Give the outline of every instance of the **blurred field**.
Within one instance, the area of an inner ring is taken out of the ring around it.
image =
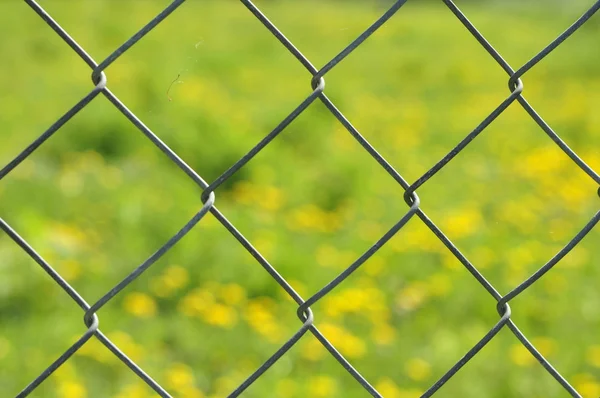
[[[0,214],[92,304],[181,228],[201,206],[198,188],[100,95],[0,183]],[[207,181],[213,181],[263,137],[310,93],[310,75],[240,3],[221,1],[187,3],[106,70],[109,88],[139,117]],[[225,397],[300,327],[294,304],[263,269],[210,214],[174,248],[99,312],[101,330],[156,380],[177,397]],[[272,143],[216,193],[216,205],[304,297],[312,295],[357,258],[407,211],[400,188],[317,100]],[[326,93],[358,129],[407,180],[414,182],[508,96],[507,77],[441,2],[409,2],[382,29],[327,75]],[[416,398],[463,356],[498,320],[494,300],[416,217],[350,278],[313,307],[317,326],[386,398]],[[502,294],[511,290],[565,245],[598,210],[597,186],[562,153],[516,103],[444,169],[418,191],[423,209]],[[24,2],[0,2],[0,138],[0,163],[2,167],[93,88],[89,69]],[[515,323],[585,397],[600,397],[600,254],[597,228],[546,276],[511,303]],[[0,385],[2,396],[14,396],[85,331],[79,307],[20,249],[4,234],[0,238]],[[524,95],[557,132],[596,170],[600,169],[600,79],[598,43],[600,19],[594,18],[524,77]],[[564,397],[566,393],[507,330],[503,331],[437,393],[436,397]],[[390,2],[260,2],[256,3],[317,67],[327,62],[380,15]],[[564,7],[536,0],[527,4],[456,2],[516,70],[573,22],[590,4],[564,3]],[[249,397],[367,397],[366,393],[309,334],[242,395]],[[167,5],[168,1],[56,1],[39,2],[99,62]],[[31,397],[153,397],[153,392],[94,339],[37,389]]]

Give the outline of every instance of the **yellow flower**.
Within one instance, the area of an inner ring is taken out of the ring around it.
[[[342,354],[350,358],[355,358],[362,357],[366,352],[366,344],[359,338],[353,335],[344,329],[336,325],[325,323],[319,329],[332,344],[339,349]]]
[[[383,272],[385,264],[384,260],[381,256],[377,254],[367,260],[365,264],[361,267],[367,275],[374,277],[379,275]]]
[[[173,290],[179,289],[183,287],[188,283],[189,277],[188,271],[184,267],[177,265],[172,265],[166,269],[163,276],[164,282],[167,287]]]
[[[156,314],[157,310],[157,306],[155,300],[150,296],[144,293],[138,292],[132,292],[125,296],[123,304],[125,310],[131,314],[138,317],[143,318],[148,318],[152,317]]]
[[[135,361],[139,361],[142,357],[144,353],[143,346],[138,344],[133,340],[131,336],[124,332],[120,331],[116,331],[108,333],[107,337],[117,346],[128,356]]]
[[[431,367],[429,363],[424,360],[420,358],[413,358],[408,361],[405,365],[405,370],[408,376],[412,379],[416,381],[422,381],[426,379],[430,376],[431,372]]]
[[[169,368],[166,373],[166,381],[167,387],[180,392],[184,389],[189,387],[193,387],[195,382],[195,378],[193,372],[191,368],[185,364],[181,363],[173,363]]]
[[[237,320],[237,312],[232,308],[225,305],[219,303],[215,303],[208,307],[204,310],[202,316],[204,320],[208,323],[212,325],[230,328],[236,324]]]
[[[377,391],[385,398],[400,398],[400,390],[392,380],[386,377],[379,380],[378,383],[374,386]]]
[[[385,323],[378,323],[373,329],[371,333],[372,338],[377,344],[384,345],[388,345],[392,343],[395,339],[395,329],[389,325]]]
[[[559,170],[560,170],[568,159],[555,145],[548,145],[546,146],[537,148],[529,151],[528,155],[522,161],[515,164],[517,170],[521,175],[535,179],[539,178],[540,174],[551,175],[555,174]]]
[[[586,356],[587,362],[591,365],[595,367],[600,368],[600,345],[593,345],[589,347],[588,347]]]
[[[64,398],[83,398],[87,397],[87,392],[85,386],[78,382],[74,381],[63,381],[59,383],[58,389],[58,393],[59,397]]]
[[[258,195],[256,191],[256,187],[248,181],[240,181],[233,186],[232,195],[235,201],[239,203],[247,205],[253,203]]]
[[[96,339],[92,339],[85,343],[80,349],[76,351],[75,355],[88,357],[102,363],[107,363],[114,362],[115,359],[117,359],[105,346]],[[75,335],[73,341],[73,342],[77,341],[81,336],[79,335]]]
[[[557,345],[553,339],[546,337],[535,337],[531,339],[531,342],[536,349],[545,357],[547,357],[551,355],[555,352]]]
[[[441,222],[442,230],[452,239],[461,239],[470,236],[480,230],[483,222],[483,219],[480,213],[475,206],[469,205],[467,207],[450,211],[446,217]]]
[[[328,376],[322,375],[313,377],[308,380],[309,392],[309,396],[314,397],[330,397],[334,396],[337,392],[337,384],[335,380]]]
[[[178,311],[182,312],[185,315],[191,317],[195,316],[199,316],[205,312],[215,301],[213,294],[204,289],[198,288],[192,291],[181,300],[178,305]]]
[[[273,186],[268,186],[261,190],[259,197],[257,200],[257,204],[269,211],[276,211],[281,208],[284,202],[284,198],[283,194],[281,190]]]
[[[283,331],[276,321],[277,319],[273,312],[274,304],[269,298],[257,298],[249,302],[245,310],[244,316],[249,325],[256,331],[267,338],[271,342],[276,343],[280,341],[283,335]]]
[[[268,258],[273,256],[274,251],[276,246],[276,234],[269,230],[261,230],[263,231],[258,231],[256,237],[253,238],[252,241],[253,246],[264,256]]]
[[[333,232],[339,227],[339,218],[334,214],[325,212],[314,204],[309,204],[298,208],[289,213],[287,217],[287,225],[289,229],[296,231],[306,231]]]
[[[313,361],[317,361],[323,358],[327,352],[323,345],[313,336],[311,335],[301,351],[301,355],[306,359]]]
[[[219,296],[223,302],[229,305],[236,305],[240,304],[245,301],[246,297],[246,293],[244,289],[240,285],[233,283],[219,287]]]
[[[385,398],[417,398],[421,397],[422,393],[421,391],[414,389],[408,389],[406,390],[398,388],[394,382],[390,379],[386,377],[379,380],[375,387],[378,392]]]
[[[600,385],[597,381],[592,375],[588,374],[579,374],[573,377],[573,387],[581,394],[583,398],[598,398],[600,395]]]
[[[536,361],[535,357],[527,350],[527,348],[520,343],[514,345],[510,348],[509,352],[510,360],[517,365],[525,367],[525,366],[529,366],[535,363]]]
[[[53,374],[53,378],[60,382],[67,382],[73,380],[77,378],[77,374],[76,369],[72,362],[67,361],[60,366]]]
[[[164,273],[160,276],[152,279],[150,283],[152,289],[155,294],[160,297],[168,297],[188,283],[189,279],[188,271],[183,267],[176,265],[172,265],[166,269]]]
[[[214,388],[217,396],[222,397],[229,395],[240,383],[240,378],[235,375],[229,375],[227,376],[222,376],[216,379],[214,383]]]

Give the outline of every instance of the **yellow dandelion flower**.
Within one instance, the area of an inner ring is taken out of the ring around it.
[[[526,243],[515,248],[508,250],[506,254],[506,260],[511,268],[518,269],[528,267],[536,262],[536,255]]]
[[[237,322],[237,312],[232,308],[228,306],[218,303],[214,303],[203,311],[202,318],[208,323],[212,325],[219,326],[226,328],[230,328],[234,326]]]
[[[276,211],[280,209],[284,202],[284,197],[283,192],[279,189],[273,186],[268,186],[261,190],[259,197],[255,199],[257,200],[258,205],[268,211]]]
[[[154,294],[160,297],[168,297],[187,284],[189,280],[189,275],[186,269],[177,265],[169,266],[162,275],[154,278],[150,282],[150,287]]]
[[[394,382],[389,378],[386,377],[379,380],[375,386],[375,388],[383,397],[388,398],[401,398],[401,392]]]
[[[355,358],[362,357],[366,352],[366,344],[359,338],[353,335],[344,329],[336,325],[325,323],[319,328],[328,340],[342,352],[342,354],[350,358]]]
[[[389,325],[385,323],[376,324],[371,333],[371,336],[374,342],[380,345],[389,345],[394,342],[396,335],[395,329]]]
[[[384,259],[380,256],[377,255],[367,260],[366,264],[362,268],[366,274],[372,277],[376,277],[382,273],[384,269],[385,263]]]
[[[326,212],[319,208],[313,204],[308,204],[292,211],[287,218],[287,225],[289,229],[297,231],[313,231],[328,232],[329,228],[327,224],[329,220]]]
[[[105,346],[96,339],[92,339],[85,344],[78,350],[76,351],[75,355],[88,357],[102,363],[108,363],[113,362],[116,358]],[[77,335],[73,337],[73,342],[77,341],[81,336]]]
[[[181,363],[173,363],[166,372],[166,383],[168,387],[180,392],[184,389],[188,387],[192,387],[195,383],[195,379],[193,371],[188,365]]]
[[[477,207],[469,206],[468,207],[449,212],[447,216],[441,221],[442,230],[452,239],[461,239],[470,236],[475,233],[481,228],[483,221],[481,214],[476,208]]]
[[[159,277],[153,277],[149,283],[150,289],[155,296],[163,298],[168,297],[173,293],[169,287],[165,283],[163,278]]]
[[[429,363],[424,360],[420,358],[411,358],[405,365],[405,370],[408,376],[412,379],[416,381],[422,381],[426,379],[430,376],[431,372],[431,367]]]
[[[136,343],[131,336],[124,332],[120,331],[116,331],[108,333],[107,337],[117,346],[128,356],[135,361],[139,361],[142,357],[144,353],[144,349],[143,346]]]
[[[419,398],[423,395],[423,391],[416,389],[407,389],[405,390],[401,390],[399,398]]]
[[[517,170],[521,175],[535,179],[539,178],[540,174],[554,174],[563,167],[568,158],[563,154],[554,146],[550,145],[531,150],[522,162],[515,164]]]
[[[67,361],[60,366],[53,374],[53,377],[60,382],[64,382],[76,379],[77,375],[76,369],[72,362]]]
[[[271,300],[264,298],[258,298],[249,302],[245,310],[244,316],[249,325],[260,334],[264,336],[270,341],[274,343],[279,342],[283,335],[281,328],[276,321],[276,316],[272,313],[273,304]]]
[[[546,337],[535,337],[531,339],[531,342],[536,349],[545,357],[552,355],[556,351],[557,347],[556,343],[553,339]]]
[[[126,295],[123,302],[124,309],[129,313],[135,316],[142,318],[149,318],[155,316],[157,311],[157,306],[155,300],[150,296],[144,293],[138,292],[133,292]]]
[[[255,202],[255,200],[260,196],[257,192],[257,188],[251,183],[247,181],[240,181],[234,185],[232,192],[232,196],[236,202],[247,205]]]
[[[232,306],[241,304],[245,301],[246,297],[246,293],[243,287],[239,285],[234,283],[230,283],[220,287],[218,293],[221,300],[227,304]]]
[[[195,316],[199,316],[204,313],[204,311],[212,305],[215,301],[213,294],[207,290],[198,288],[193,290],[189,294],[182,298],[178,305],[178,310],[185,315],[191,317]]]
[[[188,271],[184,267],[177,265],[170,265],[165,271],[163,277],[165,285],[169,288],[173,290],[179,289],[183,287],[188,283],[189,279],[189,275]]]
[[[288,282],[293,288],[296,292],[302,296],[306,296],[307,294],[307,289],[305,285],[301,282],[297,280],[293,279],[289,279]],[[285,296],[289,298],[289,295],[285,294]]]
[[[222,397],[228,395],[238,386],[240,382],[239,378],[234,375],[230,375],[226,376],[222,376],[216,379],[214,383],[214,388],[218,396]]]
[[[586,355],[587,362],[591,365],[595,367],[600,368],[600,345],[593,345],[589,347],[588,347]]]
[[[313,361],[317,361],[323,358],[327,352],[323,345],[314,337],[307,341],[307,342],[304,346],[301,352],[301,356],[306,359]]]
[[[270,236],[259,236],[253,239],[252,242],[253,245],[256,249],[260,253],[267,258],[269,258],[273,256],[274,251],[276,247],[275,240],[275,236],[268,237]]]
[[[320,397],[330,397],[334,396],[337,392],[337,385],[336,381],[332,377],[321,375],[310,378],[307,384],[309,385],[309,396]]]
[[[84,385],[78,382],[74,381],[61,381],[58,386],[58,396],[62,398],[83,398],[87,397],[87,391]]]
[[[456,256],[449,251],[445,250],[440,253],[442,258],[442,265],[446,268],[454,271],[459,270],[464,267],[463,266]]]
[[[583,398],[596,398],[600,396],[600,385],[596,379],[592,375],[588,374],[579,374],[573,377],[573,387],[581,394]]]

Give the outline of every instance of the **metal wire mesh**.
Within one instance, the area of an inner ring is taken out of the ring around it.
[[[600,211],[559,251],[544,265],[507,294],[501,295],[423,211],[416,191],[455,157],[493,121],[514,102],[518,102],[550,139],[582,170],[596,183],[600,185],[600,176],[581,159],[552,129],[525,99],[521,78],[539,62],[568,38],[600,9],[600,1],[596,2],[565,31],[516,71],[509,65],[451,0],[441,0],[472,35],[509,76],[508,83],[510,94],[476,127],[446,155],[411,185],[367,141],[325,94],[325,76],[379,28],[398,12],[407,0],[397,0],[387,11],[359,36],[321,68],[316,68],[250,0],[239,0],[251,13],[311,74],[312,93],[254,147],[212,183],[207,183],[119,100],[108,88],[104,70],[183,4],[186,0],[175,0],[134,35],[99,64],[34,0],[24,0],[64,42],[86,62],[92,70],[94,88],[0,171],[0,179],[4,178],[65,124],[99,95],[103,95],[156,146],[202,189],[202,207],[181,229],[158,250],[97,301],[91,305],[60,276],[7,222],[0,218],[0,228],[51,276],[51,278],[84,310],[84,323],[87,329],[79,339],[16,396],[26,397],[87,342],[95,337],[161,397],[172,396],[147,374],[100,331],[97,312],[159,259],[210,212],[258,262],[298,305],[297,315],[302,325],[277,351],[228,396],[237,397],[265,372],[308,332],[312,333],[345,370],[373,397],[382,396],[340,353],[315,326],[313,314],[310,307],[334,289],[393,237],[415,215],[427,226],[497,302],[497,309],[500,319],[481,339],[421,396],[431,397],[506,326],[555,380],[573,397],[581,396],[569,383],[541,354],[511,320],[510,301],[527,289],[549,271],[590,232],[600,219]],[[215,206],[215,191],[276,138],[290,123],[316,100],[321,101],[355,139],[403,189],[408,211],[400,220],[363,254],[334,279],[308,299],[303,299],[277,271],[228,220]]]

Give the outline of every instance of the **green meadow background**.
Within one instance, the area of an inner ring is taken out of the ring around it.
[[[101,95],[0,182],[0,215],[90,303],[95,302],[179,230],[202,207],[199,188]],[[206,180],[211,182],[249,150],[311,93],[310,75],[240,2],[224,1],[188,1],[106,70],[109,88],[166,143]],[[301,326],[293,301],[210,213],[175,247],[98,312],[101,330],[175,397],[226,397]],[[261,153],[216,191],[216,205],[305,299],[319,290],[368,248],[407,212],[402,188],[370,157],[318,100]],[[441,2],[409,1],[390,21],[326,76],[326,93],[357,128],[408,181],[416,181],[508,96],[508,77]],[[353,275],[312,307],[316,325],[385,398],[418,398],[499,321],[494,300],[416,216]],[[424,211],[503,295],[543,265],[583,227],[600,207],[596,184],[568,159],[516,102],[446,167],[417,191]],[[93,88],[88,67],[24,2],[0,2],[0,167],[5,165]],[[513,321],[584,397],[600,397],[600,254],[597,227],[554,269],[511,302]],[[79,307],[6,234],[0,236],[0,395],[13,397],[86,331]],[[523,77],[525,97],[544,118],[589,165],[600,171],[600,17],[594,17],[566,42]],[[256,4],[318,68],[325,64],[388,8],[391,1],[262,1]],[[456,2],[515,70],[563,31],[593,2]],[[439,397],[564,397],[569,396],[507,329],[502,331],[434,396]],[[88,1],[47,0],[39,2],[99,63],[166,6],[168,0]],[[309,333],[241,396],[250,397],[364,397],[369,396]],[[32,393],[30,397],[153,397],[157,395],[94,338]]]

